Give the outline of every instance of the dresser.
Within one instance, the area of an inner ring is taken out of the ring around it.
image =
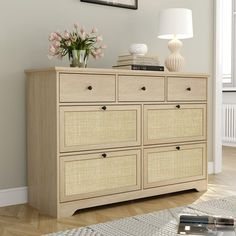
[[[28,192],[29,204],[41,212],[58,218],[70,216],[80,209],[153,196],[190,189],[201,191],[207,189],[207,94],[208,76],[204,74],[189,74],[103,69],[82,69],[57,67],[47,69],[26,71],[27,77],[27,140]]]

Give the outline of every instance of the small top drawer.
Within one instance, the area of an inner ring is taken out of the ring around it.
[[[60,102],[115,102],[115,75],[108,75],[78,74],[60,74]]]
[[[118,82],[119,84],[119,101],[123,102],[128,101],[164,101],[164,77],[160,77],[140,76],[119,76]]]
[[[168,101],[202,101],[207,100],[207,78],[192,78],[168,77],[168,92],[167,96]]]

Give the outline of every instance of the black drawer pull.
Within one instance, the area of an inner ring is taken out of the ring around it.
[[[141,89],[141,90],[146,91],[146,87],[144,85]]]
[[[92,86],[88,86],[87,88],[88,90],[92,90],[94,88]]]
[[[103,158],[106,158],[107,156],[106,152],[105,154],[104,152],[102,155]]]
[[[191,87],[189,87],[185,90],[190,91],[191,91]]]
[[[175,106],[177,107],[176,108],[180,109],[181,107],[179,104]]]
[[[177,146],[176,149],[179,150],[180,150],[180,146]]]
[[[102,110],[106,111],[105,110],[108,108],[106,106],[102,106]]]

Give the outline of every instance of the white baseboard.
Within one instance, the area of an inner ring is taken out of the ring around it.
[[[236,147],[236,143],[232,142],[223,142],[222,145],[228,147]]]
[[[208,162],[208,174],[214,174],[214,162]]]
[[[12,205],[22,204],[27,203],[28,199],[27,198],[27,187],[18,187],[20,188],[16,188],[6,189],[0,190],[0,207]]]

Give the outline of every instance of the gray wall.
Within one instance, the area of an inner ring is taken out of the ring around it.
[[[194,22],[194,39],[184,40],[184,46],[183,53],[187,61],[187,66],[186,70],[192,72],[204,72],[211,73],[213,62],[213,0],[139,0],[139,9],[136,11],[82,3],[78,0],[1,0],[0,15],[0,63],[0,106],[1,110],[0,121],[0,189],[17,187],[26,185],[26,143],[25,138],[26,134],[25,129],[25,80],[24,69],[64,65],[68,67],[68,61],[66,57],[63,61],[52,60],[52,61],[47,60],[48,36],[53,30],[70,28],[74,22],[80,22],[89,28],[94,25],[100,29],[108,46],[105,58],[99,61],[90,60],[89,67],[105,67],[109,68],[114,65],[118,55],[126,52],[129,45],[134,42],[143,42],[148,44],[150,54],[157,55],[163,60],[169,53],[166,46],[167,41],[157,39],[158,11],[163,8],[174,7],[185,7],[193,10]]]

